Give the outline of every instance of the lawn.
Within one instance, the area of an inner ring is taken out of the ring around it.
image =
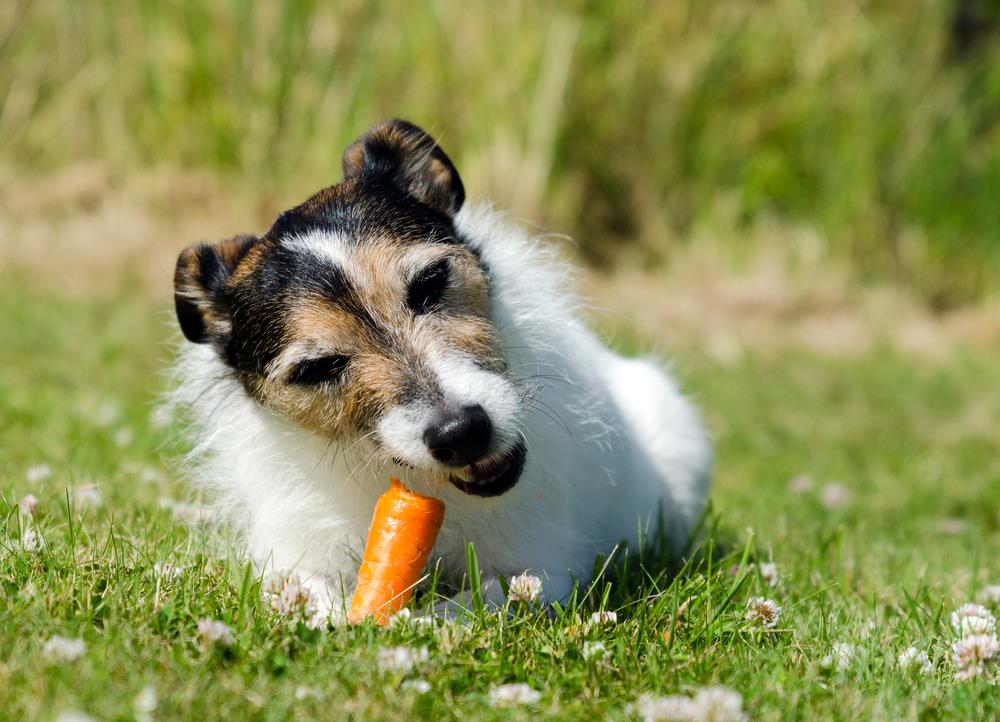
[[[694,560],[673,579],[664,575],[653,554],[619,559],[602,582],[564,608],[545,610],[526,605],[501,612],[480,612],[465,625],[398,625],[386,631],[367,626],[316,631],[274,612],[261,597],[260,583],[217,529],[183,523],[191,509],[162,503],[188,497],[176,461],[182,447],[157,410],[175,335],[165,293],[158,303],[131,287],[101,297],[61,296],[9,275],[0,284],[0,514],[0,717],[50,720],[71,709],[102,719],[639,719],[643,695],[694,695],[707,686],[724,685],[742,695],[744,712],[752,719],[990,719],[1000,714],[996,663],[990,680],[955,681],[950,615],[961,603],[987,598],[987,586],[1000,584],[1000,385],[1000,351],[953,352],[930,364],[885,347],[838,359],[802,352],[746,354],[725,364],[693,349],[676,354],[676,371],[706,414],[718,450],[712,513]],[[506,708],[491,705],[490,689],[517,681],[541,692],[537,702]],[[756,595],[775,600],[782,612],[772,628],[746,618],[747,601]],[[623,327],[607,328],[620,347],[668,352],[660,338],[636,338]],[[411,670],[387,668],[385,649],[427,648]],[[197,630],[202,619],[222,620],[231,629],[231,644],[207,643]],[[931,671],[901,670],[896,658],[910,645],[928,652]],[[617,623],[591,624],[591,614],[602,609],[617,612]],[[27,493],[38,498],[34,519],[18,509]],[[46,642],[56,635],[84,641],[81,650]]]
[[[1000,719],[1000,655],[979,679],[957,680],[952,612],[976,600],[1000,614],[1000,203],[1000,11],[984,0],[873,2],[492,3],[282,0],[67,3],[56,0],[0,2],[0,682],[0,720],[297,719],[674,719],[685,704],[704,722],[741,716],[705,713],[705,700],[730,689],[749,719]],[[380,118],[400,116],[430,129],[456,163],[471,198],[489,198],[516,218],[575,239],[551,241],[598,274],[583,277],[603,334],[623,350],[668,356],[711,427],[717,458],[711,513],[684,569],[667,569],[654,548],[601,561],[605,574],[563,606],[478,610],[462,623],[315,630],[275,609],[237,547],[183,482],[181,434],[160,406],[177,340],[168,275],[184,244],[267,227],[278,212],[338,178],[342,149]],[[499,707],[496,689],[512,682],[529,686],[522,704]],[[616,623],[593,624],[591,615],[610,612]]]

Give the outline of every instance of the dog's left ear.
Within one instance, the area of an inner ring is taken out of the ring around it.
[[[428,134],[418,127],[406,121],[395,119],[380,123],[344,151],[343,164],[345,180],[369,176],[388,177],[393,184],[419,201],[449,216],[453,216],[462,206],[465,196],[464,187],[456,169],[447,155]]]

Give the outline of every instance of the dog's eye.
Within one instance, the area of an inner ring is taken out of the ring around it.
[[[339,355],[332,355],[323,357],[306,360],[296,364],[288,376],[287,383],[301,386],[315,385],[325,382],[335,382],[339,381],[345,370],[349,360],[349,356]]]
[[[439,304],[447,287],[449,278],[449,267],[447,259],[443,259],[423,269],[411,283],[408,291],[407,304],[417,315],[427,313]]]

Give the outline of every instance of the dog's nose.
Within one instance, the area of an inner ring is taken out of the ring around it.
[[[437,417],[424,432],[423,439],[430,453],[437,461],[452,466],[462,466],[475,463],[485,455],[491,442],[492,430],[492,423],[489,416],[480,405],[464,406],[456,411],[447,412]]]

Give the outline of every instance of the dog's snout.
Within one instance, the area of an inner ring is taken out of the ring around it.
[[[475,463],[485,455],[491,443],[492,431],[492,422],[485,410],[480,405],[473,405],[439,415],[424,431],[423,439],[431,455],[439,462],[456,467]]]

